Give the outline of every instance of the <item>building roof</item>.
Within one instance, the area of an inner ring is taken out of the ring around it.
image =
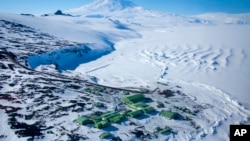
[[[106,139],[112,136],[112,134],[108,132],[105,132],[103,133],[99,136],[101,140],[102,139]]]
[[[115,112],[110,112],[106,113],[101,116],[103,120],[104,120],[114,117],[121,114],[118,114],[120,113],[113,111]]]
[[[149,106],[150,107],[147,107],[141,110],[145,113],[148,113],[156,111],[153,107]]]
[[[92,123],[92,121],[85,117],[80,117],[76,119],[76,122],[82,125],[84,125]]]
[[[118,115],[116,116],[111,118],[108,120],[112,123],[116,123],[121,122],[124,118],[125,120],[125,115]]]
[[[171,128],[167,126],[164,126],[166,127],[158,132],[162,134],[163,134],[171,132]]]
[[[127,114],[129,115],[127,116],[134,117],[132,118],[140,116],[143,114],[142,110],[136,110],[138,111],[133,111]]]
[[[140,101],[144,99],[144,95],[142,94],[135,94],[133,95],[132,95],[125,97],[122,98],[122,101],[126,103],[134,103]]]
[[[175,119],[176,118],[178,114],[174,112],[170,111],[163,111],[159,114],[169,119]]]
[[[95,126],[97,128],[104,128],[110,126],[110,123],[107,121],[102,121],[95,123],[94,127]]]

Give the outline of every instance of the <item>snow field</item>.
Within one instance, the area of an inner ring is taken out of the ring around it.
[[[48,53],[31,55],[28,61],[30,66],[39,70],[51,72],[56,63],[62,70],[69,70],[67,74],[82,79],[89,75],[92,82],[105,85],[119,87],[132,87],[147,88],[152,90],[156,88],[176,90],[177,84],[184,95],[165,99],[155,93],[148,96],[156,101],[161,100],[193,109],[198,105],[202,110],[196,116],[188,115],[189,120],[168,120],[158,115],[146,115],[147,118],[131,119],[103,130],[96,129],[91,126],[81,126],[73,123],[74,119],[82,115],[87,115],[97,110],[85,111],[80,114],[68,110],[35,119],[45,122],[47,126],[55,126],[53,135],[46,134],[45,140],[68,139],[67,133],[73,132],[82,135],[87,135],[90,140],[99,140],[98,135],[107,130],[125,140],[137,140],[132,134],[127,135],[135,126],[128,125],[128,121],[133,121],[145,127],[145,131],[152,133],[157,126],[169,125],[177,134],[159,135],[158,140],[228,140],[229,124],[249,124],[250,110],[249,96],[250,72],[250,48],[248,15],[222,15],[227,18],[219,19],[217,14],[187,17],[150,11],[137,6],[128,4],[122,5],[105,0],[99,0],[91,5],[69,11],[73,14],[80,14],[76,17],[68,17],[51,15],[47,17],[38,16],[32,17],[0,13],[1,19],[19,23],[29,26],[37,30],[71,42],[78,42],[80,46],[75,45],[70,49],[87,46],[91,52],[80,54],[64,53],[69,47],[45,48]],[[47,98],[41,99],[46,105],[33,106],[34,99],[40,97],[41,93],[32,99],[24,99],[23,107],[30,107],[30,112],[45,108],[47,104],[52,104],[49,111],[43,110],[44,115],[71,104],[64,102],[72,99],[77,100],[82,93],[66,87],[66,83],[52,82],[57,87],[61,89],[52,93],[60,99],[53,101],[62,103],[58,105],[49,102]],[[0,109],[0,116],[5,119],[0,120],[1,128],[1,133],[11,133],[5,140],[26,140],[18,138],[6,123],[7,116]],[[16,35],[3,30],[2,34],[6,35],[5,38],[21,37],[28,42],[36,43],[36,39]],[[22,45],[17,51],[14,47],[6,49],[9,51],[22,54],[32,53],[21,50],[26,48]],[[0,91],[19,90],[21,86],[10,87],[6,83]],[[112,110],[116,103],[114,99],[113,103],[107,103],[108,110]],[[89,102],[95,102],[100,99],[92,96]],[[9,105],[14,103],[1,100],[2,104]],[[7,39],[2,43],[3,47],[8,45]],[[158,84],[157,82],[167,83],[168,87]],[[91,109],[92,104],[86,104],[86,109]],[[105,96],[106,100],[112,99],[114,96]],[[63,114],[67,115],[55,119],[54,117]],[[104,11],[96,10],[103,6]],[[33,123],[34,119],[24,122]],[[24,78],[31,82],[33,78]],[[19,117],[18,121],[25,121]],[[69,128],[64,131],[64,127]],[[157,106],[152,103],[151,106]]]
[[[249,104],[247,99],[250,99],[248,93],[249,89],[246,85],[250,83],[248,78],[245,76],[249,76],[248,70],[250,65],[249,59],[249,41],[247,37],[249,26],[231,26],[210,26],[173,27],[171,32],[162,32],[147,30],[138,32],[143,36],[142,38],[125,40],[119,42],[115,44],[116,51],[94,62],[80,65],[76,70],[78,72],[86,72],[90,75],[96,76],[101,81],[98,83],[105,84],[120,82],[118,84],[123,81],[122,85],[131,85],[146,86],[151,84],[159,79],[173,79],[186,81],[199,82],[217,87],[227,92],[231,96],[243,103],[249,108]],[[95,70],[95,66],[100,66],[104,63],[106,67]],[[130,82],[131,78],[137,80],[137,82],[133,81]],[[234,83],[236,82],[243,82],[241,83]]]

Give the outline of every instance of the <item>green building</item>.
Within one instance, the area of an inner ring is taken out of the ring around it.
[[[127,110],[123,112],[124,117],[125,116],[128,116],[129,113],[133,111],[131,110]]]
[[[138,110],[143,109],[149,106],[150,105],[148,105],[144,103],[140,102],[135,104],[130,104],[128,107],[134,110]]]
[[[138,102],[144,99],[144,95],[142,94],[136,94],[128,96],[122,98],[122,100],[124,103],[131,104]]]
[[[91,115],[90,118],[91,120],[98,121],[102,120],[100,116],[96,115]]]
[[[141,116],[143,113],[143,111],[141,110],[136,110],[138,111],[133,111],[127,114],[128,116],[133,118]]]
[[[94,124],[95,129],[96,128],[100,128],[98,129],[103,128],[110,126],[110,123],[107,121],[101,121]]]
[[[102,120],[108,120],[108,119],[116,116],[120,114],[119,113],[115,111],[113,112],[108,112],[102,115],[101,116]]]
[[[107,139],[113,136],[112,135],[112,134],[108,132],[106,132],[102,133],[99,137],[101,139]]]
[[[123,115],[118,115],[114,117],[107,119],[112,123],[118,123],[125,119],[126,117]]]
[[[142,109],[142,111],[145,113],[149,113],[157,111],[152,107],[150,106],[148,107]]]
[[[166,126],[164,126],[166,127],[158,132],[162,134],[170,133],[172,131],[170,127]]]
[[[162,111],[161,111],[160,115],[166,118],[170,119],[174,119],[178,118],[178,114],[174,112],[170,111],[164,111],[166,110]]]
[[[80,117],[76,119],[76,122],[80,124],[80,125],[84,125],[94,123],[92,121],[85,117]]]

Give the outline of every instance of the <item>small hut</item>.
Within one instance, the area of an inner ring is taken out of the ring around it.
[[[95,123],[94,127],[96,128],[100,128],[98,129],[103,128],[110,126],[110,123],[107,121],[101,121],[96,123]]]
[[[170,127],[167,126],[164,126],[166,127],[158,132],[162,134],[170,133],[172,130]]]
[[[138,102],[144,99],[144,95],[142,94],[133,94],[135,95],[126,96],[128,97],[123,97],[122,100],[124,103],[131,104]]]
[[[125,116],[123,115],[118,115],[116,116],[111,118],[108,120],[112,123],[118,123],[122,121],[124,118],[125,120]]]
[[[161,111],[160,115],[166,118],[170,119],[174,119],[178,118],[178,114],[174,112],[170,111],[164,111],[166,110],[162,111]]]
[[[102,133],[99,137],[101,139],[107,139],[113,136],[112,135],[112,134],[108,132],[106,132]]]
[[[76,119],[76,122],[80,124],[80,125],[84,125],[94,123],[92,121],[85,117],[80,117]]]
[[[141,110],[136,110],[138,111],[133,111],[129,113],[128,112],[128,116],[133,118],[141,116],[143,113],[143,111]]]
[[[150,106],[148,107],[142,109],[142,111],[145,113],[149,113],[157,111],[152,107]]]
[[[139,102],[135,104],[130,104],[129,107],[130,108],[134,110],[139,110],[147,107],[150,106],[146,104],[141,102]]]

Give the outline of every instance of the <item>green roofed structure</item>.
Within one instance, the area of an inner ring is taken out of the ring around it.
[[[165,127],[165,128],[159,131],[159,133],[164,134],[168,133],[172,131],[170,127],[166,126]]]
[[[122,120],[126,118],[125,115],[118,115],[116,116],[111,118],[108,120],[112,123],[118,123],[122,121]]]
[[[131,104],[138,102],[144,99],[144,95],[142,94],[133,94],[135,95],[130,95],[122,98],[122,100],[124,103]]]
[[[112,135],[112,134],[108,132],[106,132],[102,133],[99,137],[101,139],[107,139],[113,136]]]
[[[160,115],[166,118],[171,119],[176,119],[178,116],[178,114],[174,112],[170,111],[164,111],[166,110],[162,111],[161,111]]]
[[[130,104],[128,107],[134,110],[139,110],[147,107],[150,106],[146,104],[141,102],[139,102],[135,104]]]
[[[107,120],[118,115],[119,115],[119,113],[114,111],[115,112],[109,112],[102,115],[101,116],[101,117],[103,120]]]
[[[129,113],[128,112],[128,116],[133,118],[141,116],[143,113],[143,111],[141,110],[136,110],[138,111],[133,111]]]
[[[118,112],[113,111],[115,112],[110,112],[106,113],[101,116],[102,118],[102,120],[106,120],[111,122],[112,123],[117,123],[124,119],[125,119],[125,115],[123,114],[121,114]]]
[[[128,116],[129,113],[133,111],[131,110],[127,110],[123,112],[124,117],[125,116]]]
[[[94,123],[92,121],[85,117],[80,117],[76,119],[76,122],[80,124],[80,125],[84,125]]]
[[[100,128],[98,129],[103,128],[110,126],[110,123],[107,121],[101,121],[96,123],[95,123],[94,127],[96,128]]]
[[[90,118],[91,120],[98,121],[102,120],[100,116],[96,115],[91,115]]]
[[[142,111],[145,113],[149,113],[157,111],[152,107],[150,106],[148,107],[142,109]]]

